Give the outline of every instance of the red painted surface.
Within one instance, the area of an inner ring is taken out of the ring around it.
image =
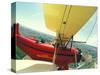
[[[15,34],[16,38],[16,43],[19,48],[21,48],[22,52],[23,51],[33,59],[38,60],[47,61],[52,62],[55,49],[52,45],[46,44],[37,43],[37,40],[33,38],[33,39],[28,38],[24,36],[19,33],[19,25],[17,22],[16,27],[16,36]],[[76,62],[75,61],[75,54],[78,54],[78,50],[74,48],[63,50],[61,50],[57,48],[56,51],[57,49],[57,53],[55,63],[57,65],[62,69],[66,69],[64,70],[68,69],[68,64]]]

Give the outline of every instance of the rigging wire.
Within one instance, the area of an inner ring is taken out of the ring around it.
[[[58,42],[57,41],[60,41],[61,45],[62,43],[61,34],[60,33],[62,26],[64,17],[66,13],[67,5],[65,5],[65,7],[62,19],[60,26],[60,27],[59,31],[57,35],[58,35],[58,40],[56,40],[56,42],[54,48],[55,48],[53,58],[53,63],[55,63],[57,51],[56,49]],[[60,39],[59,40],[59,38],[60,38]]]
[[[86,40],[86,43],[88,41],[94,29],[96,24],[97,24],[97,16],[96,19],[92,28]]]
[[[60,26],[59,33],[60,33],[62,26],[64,17],[66,12],[67,6],[66,4],[65,7],[62,19]]]
[[[71,4],[68,12],[68,16],[66,17],[66,21],[65,22],[67,23],[64,24],[63,33],[64,33],[65,29],[66,26],[69,18],[72,6]],[[63,35],[64,38],[64,34]]]
[[[65,23],[63,22],[65,14],[66,14],[67,5],[66,4],[64,12],[61,23],[60,28],[58,33],[60,34],[56,34],[58,35],[58,40],[56,41],[55,45],[54,49],[55,48],[53,59],[53,63],[55,63],[57,51],[56,46],[57,48],[57,44],[58,42],[57,41],[60,41],[62,43],[61,35],[60,32],[62,27],[62,24],[64,24],[63,31],[63,38],[64,36],[64,31],[66,30],[64,30],[68,21],[71,10],[72,6],[70,6],[68,13],[68,15],[66,19]],[[96,24],[96,20],[95,22],[90,32],[90,33],[87,38],[86,40],[87,42],[90,37]],[[75,59],[76,67],[77,69],[77,54],[75,54]],[[97,18],[96,17],[96,19],[97,19]],[[60,39],[59,40],[59,38],[60,38]],[[73,41],[73,38],[72,39]],[[72,47],[72,44],[71,45]]]
[[[58,40],[56,41],[60,41],[60,42],[62,46],[62,42],[61,35],[63,34],[60,33],[62,28],[63,20],[66,13],[67,5],[65,5],[64,14],[63,12],[62,21],[61,22],[59,31],[57,35],[58,35]],[[59,40],[59,38],[60,38],[60,39]]]
[[[61,45],[61,46],[65,44],[62,44],[62,40],[63,42],[62,37],[64,38],[64,33],[66,25],[68,21],[69,17],[71,11],[72,5],[70,5],[67,17],[65,17],[65,14],[68,12],[66,11],[68,7],[69,6],[65,5],[65,8],[62,19],[59,31],[58,34],[59,32],[58,37],[61,38],[57,41],[60,41]],[[63,33],[61,33],[60,35],[61,29]],[[64,19],[64,18],[66,18],[65,22]],[[64,27],[63,25],[64,23]]]
[[[97,16],[96,19],[92,28],[86,40],[86,42],[87,42],[91,35],[94,29],[96,24],[97,24]],[[76,70],[78,66],[77,63],[77,54],[75,54],[75,62]]]

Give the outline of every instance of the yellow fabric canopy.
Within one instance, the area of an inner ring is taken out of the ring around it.
[[[44,4],[43,7],[44,11],[45,23],[48,29],[49,29],[55,32],[60,34],[61,35],[61,39],[65,39],[64,38],[68,39],[70,38],[78,32],[82,26],[86,23],[96,10],[97,9],[96,7],[88,6],[79,6],[71,5],[55,4]]]

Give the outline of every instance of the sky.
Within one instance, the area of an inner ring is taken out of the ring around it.
[[[34,30],[40,31],[44,33],[56,36],[56,33],[48,29],[47,28],[45,24],[43,12],[42,4],[32,3],[27,3],[19,2],[17,3],[16,4],[16,22],[19,23],[20,23],[20,25],[27,27]],[[81,41],[86,41],[87,43],[87,44],[95,46],[97,46],[97,28],[98,30],[97,26],[97,22],[96,20],[97,16],[97,12],[96,11],[93,15],[81,29],[74,37],[74,40]],[[15,12],[14,10],[15,8],[13,4],[12,9],[12,16],[13,16]],[[93,30],[92,27],[93,29],[94,24],[95,24],[95,26]],[[12,17],[13,19],[15,18],[13,17]],[[92,34],[91,31],[91,29],[92,30]],[[96,24],[94,23],[96,22]],[[89,39],[88,37],[89,35]],[[90,34],[91,33],[91,36]]]

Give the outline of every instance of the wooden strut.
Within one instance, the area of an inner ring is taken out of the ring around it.
[[[55,43],[54,50],[53,62],[55,64],[56,57],[57,47],[57,43]]]

